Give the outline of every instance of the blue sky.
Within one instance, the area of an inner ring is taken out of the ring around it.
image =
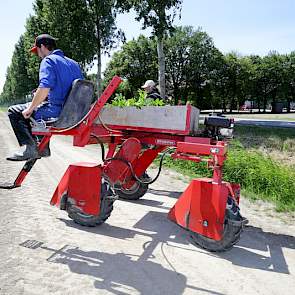
[[[224,0],[183,0],[182,15],[181,20],[176,20],[174,24],[181,25],[190,25],[196,28],[200,26],[205,31],[212,37],[216,46],[224,53],[232,51],[236,51],[244,55],[253,54],[266,55],[270,50],[275,50],[281,53],[288,53],[295,50],[295,0]],[[15,44],[20,36],[24,31],[24,25],[26,19],[32,11],[32,0],[20,0],[16,1],[7,1],[0,11],[0,34],[1,38],[0,55],[0,92],[4,84],[6,70],[10,63]],[[134,14],[125,14],[118,17],[118,26],[124,30],[128,40],[138,36],[141,32],[149,36],[149,31],[144,32],[140,30],[140,25],[134,21]],[[103,65],[107,62],[107,58],[104,58]]]

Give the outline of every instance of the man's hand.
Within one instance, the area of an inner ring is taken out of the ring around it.
[[[22,116],[23,115],[25,119],[28,119],[32,114],[34,110],[35,109],[46,99],[50,90],[50,88],[37,88],[36,93],[35,91],[33,99],[29,107],[22,112]]]
[[[22,112],[23,117],[26,119],[28,119],[32,114],[33,112],[34,111],[29,108],[28,108],[26,109]]]

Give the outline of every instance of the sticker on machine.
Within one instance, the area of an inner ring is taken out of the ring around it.
[[[172,140],[161,139],[157,139],[156,142],[157,145],[165,145],[174,146],[176,145],[176,141]]]

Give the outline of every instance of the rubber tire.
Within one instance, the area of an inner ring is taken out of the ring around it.
[[[190,235],[192,242],[198,246],[211,252],[223,252],[229,250],[240,240],[240,236],[243,230],[244,226],[248,221],[240,215],[240,213],[234,215],[230,209],[226,209],[225,223],[224,227],[223,238],[219,241],[214,240],[197,233],[190,231]]]
[[[124,190],[123,188],[119,189],[115,189],[115,193],[120,199],[129,200],[137,200],[144,196],[148,189],[148,184],[143,184],[136,181],[133,186],[130,190]],[[145,172],[142,178],[143,179],[148,179],[149,177]]]
[[[110,217],[111,213],[113,210],[113,204],[116,198],[108,183],[103,180],[102,181],[101,188],[100,211],[99,215],[96,215],[98,216],[86,214],[84,213],[68,201],[67,200],[66,207],[66,211],[68,212],[68,216],[72,219],[77,223],[84,226],[93,227],[99,225],[103,223]]]

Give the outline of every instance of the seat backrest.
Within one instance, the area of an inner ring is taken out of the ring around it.
[[[56,128],[68,128],[74,126],[81,121],[86,114],[87,114],[91,107],[93,101],[94,91],[94,84],[90,81],[77,79],[72,82],[72,87],[63,107],[60,115],[57,121],[52,125]]]

